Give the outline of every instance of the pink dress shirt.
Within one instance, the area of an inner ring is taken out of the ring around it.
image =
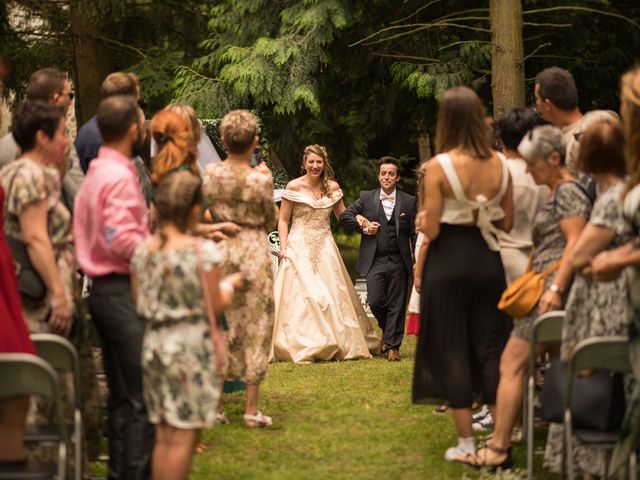
[[[112,274],[130,274],[129,264],[135,248],[149,234],[147,209],[132,161],[117,150],[102,146],[97,156],[90,164],[87,174],[75,200],[73,228],[77,258],[80,266],[90,278]]]

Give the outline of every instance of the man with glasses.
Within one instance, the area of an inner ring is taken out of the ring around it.
[[[27,100],[40,100],[60,107],[66,115],[74,98],[74,93],[71,88],[70,82],[66,74],[55,68],[45,68],[32,73],[26,91]],[[67,169],[62,179],[62,202],[73,213],[73,202],[85,175],[80,168],[78,155],[72,143],[67,150]],[[11,133],[0,139],[0,167],[20,157],[20,150]]]

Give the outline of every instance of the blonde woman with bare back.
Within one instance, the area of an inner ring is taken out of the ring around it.
[[[345,209],[342,190],[333,179],[333,172],[326,149],[319,145],[309,145],[304,150],[302,171],[303,175],[288,184],[282,198],[278,229],[281,245],[281,263],[275,283],[276,318],[272,354],[275,359],[300,363],[315,361],[369,358],[378,348],[378,339],[358,298],[331,232],[330,219],[332,211],[338,219]],[[288,223],[293,216],[291,228]]]

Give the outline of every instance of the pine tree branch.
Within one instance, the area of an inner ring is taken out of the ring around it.
[[[149,56],[142,50],[131,45],[125,44],[121,42],[111,38],[103,36],[97,36],[96,38],[103,41],[117,46],[123,49],[127,49],[132,51],[140,55],[143,59],[148,60]]]
[[[442,27],[451,27],[470,30],[478,32],[491,33],[490,29],[480,27],[476,27],[460,24],[448,22],[437,22],[435,23],[421,23],[399,26],[387,27],[349,45],[349,47],[360,45],[372,45],[392,40],[416,33],[423,30]],[[411,30],[391,35],[375,41],[366,41],[390,30],[401,28],[408,28],[411,27],[416,27]],[[464,17],[462,18],[454,19],[451,21],[456,21],[472,19],[477,20],[477,19],[488,20],[488,17]]]
[[[629,18],[619,14],[613,12],[609,12],[602,10],[587,7],[573,6],[559,6],[555,7],[552,7],[523,11],[523,16],[531,14],[546,13],[556,11],[570,11],[590,13],[594,13],[602,15],[620,19],[628,22],[635,26],[636,28],[640,28],[640,24]]]
[[[441,1],[443,0],[433,0],[428,3],[427,4],[422,6],[415,11],[411,14],[399,20],[390,23],[393,25],[400,23],[408,19],[422,11],[428,8],[432,5]]]
[[[529,54],[522,59],[522,63],[523,63],[528,59],[532,57],[541,49],[551,45],[550,41],[546,43],[542,44],[535,48],[534,51]]]
[[[372,55],[377,57],[390,58],[411,60],[422,61],[427,61],[431,63],[441,63],[441,60],[434,58],[418,56],[409,55],[401,54],[385,53],[377,52],[373,52]]]
[[[438,52],[443,50],[457,45],[473,43],[478,43],[491,44],[491,42],[489,41],[477,40],[468,40],[464,41],[458,41],[442,46],[438,48]]]
[[[574,25],[570,23],[566,24],[544,23],[528,22],[523,22],[523,26],[545,27],[564,28],[571,27]]]

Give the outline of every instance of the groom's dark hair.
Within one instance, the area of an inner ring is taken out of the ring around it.
[[[399,161],[395,158],[390,156],[383,156],[378,160],[377,165],[377,171],[379,172],[382,165],[387,164],[391,164],[396,166],[397,168],[398,174],[400,170],[400,165]]]

